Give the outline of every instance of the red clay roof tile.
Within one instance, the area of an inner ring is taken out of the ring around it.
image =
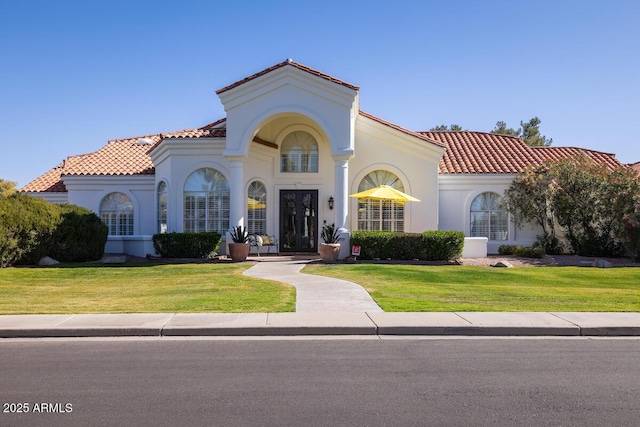
[[[248,82],[285,66],[289,65],[313,75],[320,77],[327,80],[354,90],[358,92],[359,87],[341,80],[322,72],[296,62],[291,59],[287,59],[287,60],[270,67],[225,87],[216,91],[218,95]]]
[[[568,147],[531,147],[525,144],[523,140],[517,137],[482,132],[460,131],[425,131],[420,133],[430,138],[444,143],[447,149],[439,165],[439,173],[444,174],[514,174],[522,172],[527,166],[534,164],[540,164],[545,161],[564,159],[579,155],[586,155],[596,162],[604,164],[610,169],[622,166],[612,154],[580,148]]]

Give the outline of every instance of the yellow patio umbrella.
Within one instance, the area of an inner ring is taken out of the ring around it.
[[[249,197],[248,200],[248,208],[251,210],[259,209],[263,209],[266,208],[266,205],[254,199]]]
[[[349,196],[360,199],[383,200],[390,200],[398,202],[407,202],[411,201],[415,202],[420,200],[414,197],[387,185],[381,185]]]

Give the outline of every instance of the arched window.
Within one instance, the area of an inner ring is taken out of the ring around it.
[[[470,237],[486,237],[490,240],[508,240],[508,214],[506,210],[500,206],[501,198],[498,194],[491,192],[487,192],[477,195],[471,204],[470,211]]]
[[[248,222],[247,229],[249,233],[262,235],[266,235],[266,188],[262,182],[255,181],[250,184],[248,191]]]
[[[286,173],[318,173],[318,143],[312,135],[303,131],[294,131],[286,136],[281,144],[281,152],[280,171]]]
[[[126,194],[118,192],[113,192],[103,198],[100,205],[100,216],[103,222],[108,228],[108,235],[134,235],[134,210],[132,201]]]
[[[215,231],[224,235],[229,229],[230,192],[228,182],[222,173],[212,168],[201,168],[192,173],[187,180],[184,187],[184,232],[191,232]]]
[[[387,231],[404,232],[404,203],[390,200],[373,200],[359,199],[358,204],[358,229],[370,231]],[[383,170],[376,170],[365,176],[359,185],[358,192],[365,191],[380,185],[388,185],[400,191],[404,192],[404,187],[401,181],[396,175],[391,172]]]
[[[158,222],[157,233],[167,233],[167,210],[168,200],[167,187],[166,182],[162,181],[158,184],[157,191],[157,218]]]

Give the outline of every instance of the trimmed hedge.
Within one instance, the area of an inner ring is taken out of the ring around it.
[[[153,235],[153,243],[155,251],[162,257],[167,258],[210,258],[217,254],[222,237],[221,233],[213,232],[189,233],[179,233],[174,232]]]
[[[60,261],[92,261],[100,259],[103,255],[108,229],[94,213],[84,208],[70,204],[56,205],[37,198],[20,194],[13,194],[8,197],[0,197],[0,268],[18,264],[36,264],[45,255]]]
[[[464,241],[464,233],[456,231],[444,231],[434,230],[421,233],[404,233],[369,231],[354,231],[351,235],[351,245],[357,245],[361,247],[360,258],[365,260],[378,259],[409,260],[449,260],[461,257]]]
[[[518,245],[503,245],[498,248],[499,255],[512,255],[527,258],[543,258],[546,254],[544,248],[539,246],[531,247],[525,247]]]

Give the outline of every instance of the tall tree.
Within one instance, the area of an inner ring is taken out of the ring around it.
[[[640,231],[640,182],[634,172],[629,168],[621,168],[610,170],[585,156],[549,162],[537,167],[532,166],[515,179],[505,193],[503,203],[519,227],[526,223],[531,222],[540,225],[544,234],[539,237],[539,243],[547,249],[555,247],[555,223],[561,228],[569,246],[574,253],[587,256],[617,256],[626,253],[637,258],[639,254],[638,235]]]
[[[539,127],[542,121],[538,117],[534,117],[527,122],[521,121],[519,129],[508,128],[506,122],[502,121],[498,121],[495,127],[490,133],[521,137],[528,146],[550,146],[553,142],[552,138],[546,138],[546,136],[541,135]]]
[[[521,135],[525,143],[526,143],[530,146],[550,146],[553,142],[552,138],[547,139],[546,136],[540,134],[540,130],[539,128],[541,121],[537,116],[528,121],[530,122],[526,122],[521,121],[520,124],[522,128]]]
[[[442,124],[444,125],[439,125],[430,129],[430,131],[461,131],[463,130],[461,126],[457,124],[451,124],[448,128],[447,125]]]
[[[521,130],[520,128],[516,130],[512,128],[508,128],[506,122],[502,121],[498,121],[496,124],[495,128],[490,133],[497,134],[513,136],[520,136]]]

